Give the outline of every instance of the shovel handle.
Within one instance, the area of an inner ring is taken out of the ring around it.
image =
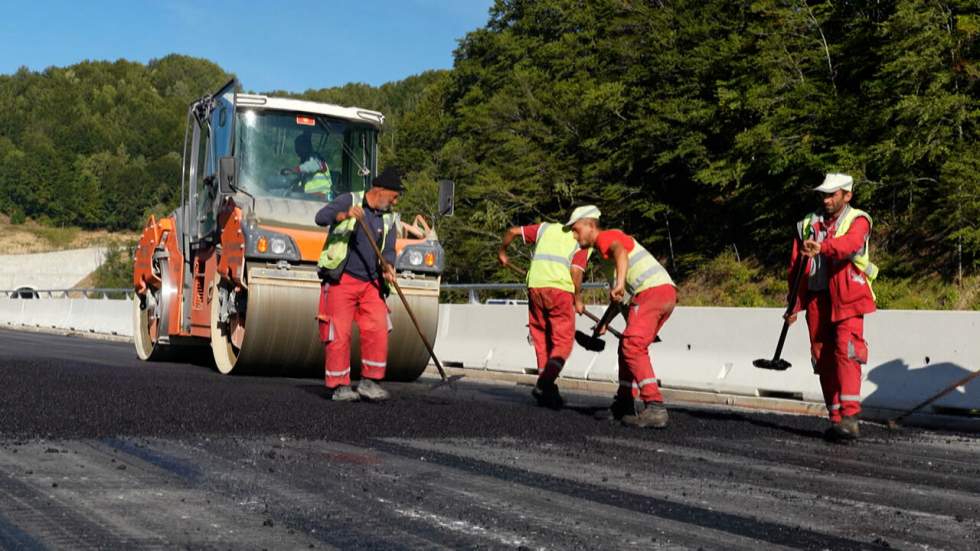
[[[590,319],[598,324],[602,323],[602,319],[597,316],[591,312],[586,310],[582,313]],[[607,330],[617,338],[622,339],[623,337],[622,333],[615,329],[607,326]],[[599,325],[596,326],[599,327]]]
[[[525,277],[527,276],[527,271],[515,265],[508,262],[505,266],[510,269],[518,275]]]
[[[428,339],[424,334],[418,321],[405,296],[399,284],[395,280],[391,282],[397,293],[419,336],[436,366],[439,373],[443,381],[448,381],[447,375],[441,363],[437,357],[431,344]],[[371,245],[383,269],[387,269],[390,265],[383,257],[380,248],[372,236],[363,219],[358,219],[358,225],[363,231],[364,236]],[[385,277],[382,272],[381,277]]]
[[[774,362],[780,359],[781,354],[789,328],[789,320],[785,318],[791,315],[797,299],[799,291],[799,287],[806,267],[807,261],[801,254],[798,259],[799,265],[794,276],[788,300],[788,305],[784,317],[784,321],[773,358]]]

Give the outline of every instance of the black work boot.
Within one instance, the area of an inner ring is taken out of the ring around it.
[[[625,399],[616,397],[609,408],[595,412],[595,418],[599,420],[614,421],[619,421],[627,416],[636,414],[636,407],[633,398]]]
[[[561,409],[564,405],[564,400],[559,392],[558,386],[553,382],[546,382],[539,380],[532,391],[532,395],[536,400],[539,406],[555,410]]]
[[[654,402],[645,403],[645,408],[637,415],[627,415],[622,419],[622,423],[626,426],[640,428],[665,428],[668,423],[668,413],[666,408],[662,403]]]
[[[834,423],[825,433],[825,438],[830,441],[835,442],[849,442],[857,440],[860,436],[859,423],[858,418],[855,414],[854,416],[844,416],[839,423]]]
[[[330,397],[332,401],[351,402],[360,401],[360,396],[348,385],[341,385],[333,389]]]

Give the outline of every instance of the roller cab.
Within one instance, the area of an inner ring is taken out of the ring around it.
[[[188,109],[181,181],[181,206],[166,219],[149,218],[135,253],[133,318],[136,352],[141,359],[152,360],[179,349],[210,350],[219,372],[323,376],[323,347],[316,319],[320,290],[316,264],[328,232],[314,223],[315,213],[332,198],[349,191],[366,191],[377,172],[377,141],[384,117],[376,111],[289,99],[238,93],[234,79],[216,93],[199,99]],[[444,256],[437,234],[425,218],[417,215],[411,223],[398,222],[397,267],[399,282],[429,339],[434,341],[438,319],[438,295]],[[399,300],[394,296],[388,300],[393,326],[389,345],[388,378],[398,380],[415,380],[429,363],[427,353]],[[440,198],[441,209],[451,211],[452,183],[443,181]],[[359,347],[354,342],[352,367],[358,365]]]

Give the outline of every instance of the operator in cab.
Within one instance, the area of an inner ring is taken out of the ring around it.
[[[366,192],[353,192],[340,195],[316,214],[316,225],[331,227],[318,263],[321,280],[321,292],[318,315],[320,335],[325,345],[325,384],[333,401],[382,401],[389,398],[389,393],[378,384],[385,377],[388,354],[388,335],[392,328],[389,312],[385,301],[389,285],[395,281],[396,239],[395,217],[392,210],[404,189],[398,168],[388,167],[372,181],[372,187]],[[355,390],[351,385],[350,345],[352,326],[356,321],[360,331],[361,355],[361,379]],[[362,223],[381,250],[382,258],[378,258],[375,249],[367,239]]]
[[[298,175],[303,183],[303,191],[307,194],[321,194],[327,201],[332,200],[333,185],[329,166],[325,160],[313,150],[312,137],[310,132],[303,132],[294,139],[294,150],[301,163],[293,167],[285,168],[280,172],[284,175]]]

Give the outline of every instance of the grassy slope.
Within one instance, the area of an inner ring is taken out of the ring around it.
[[[37,253],[100,246],[114,246],[134,242],[139,238],[136,232],[110,232],[103,230],[88,231],[73,227],[53,227],[41,225],[31,221],[17,225],[11,224],[8,217],[0,215],[0,255]]]

